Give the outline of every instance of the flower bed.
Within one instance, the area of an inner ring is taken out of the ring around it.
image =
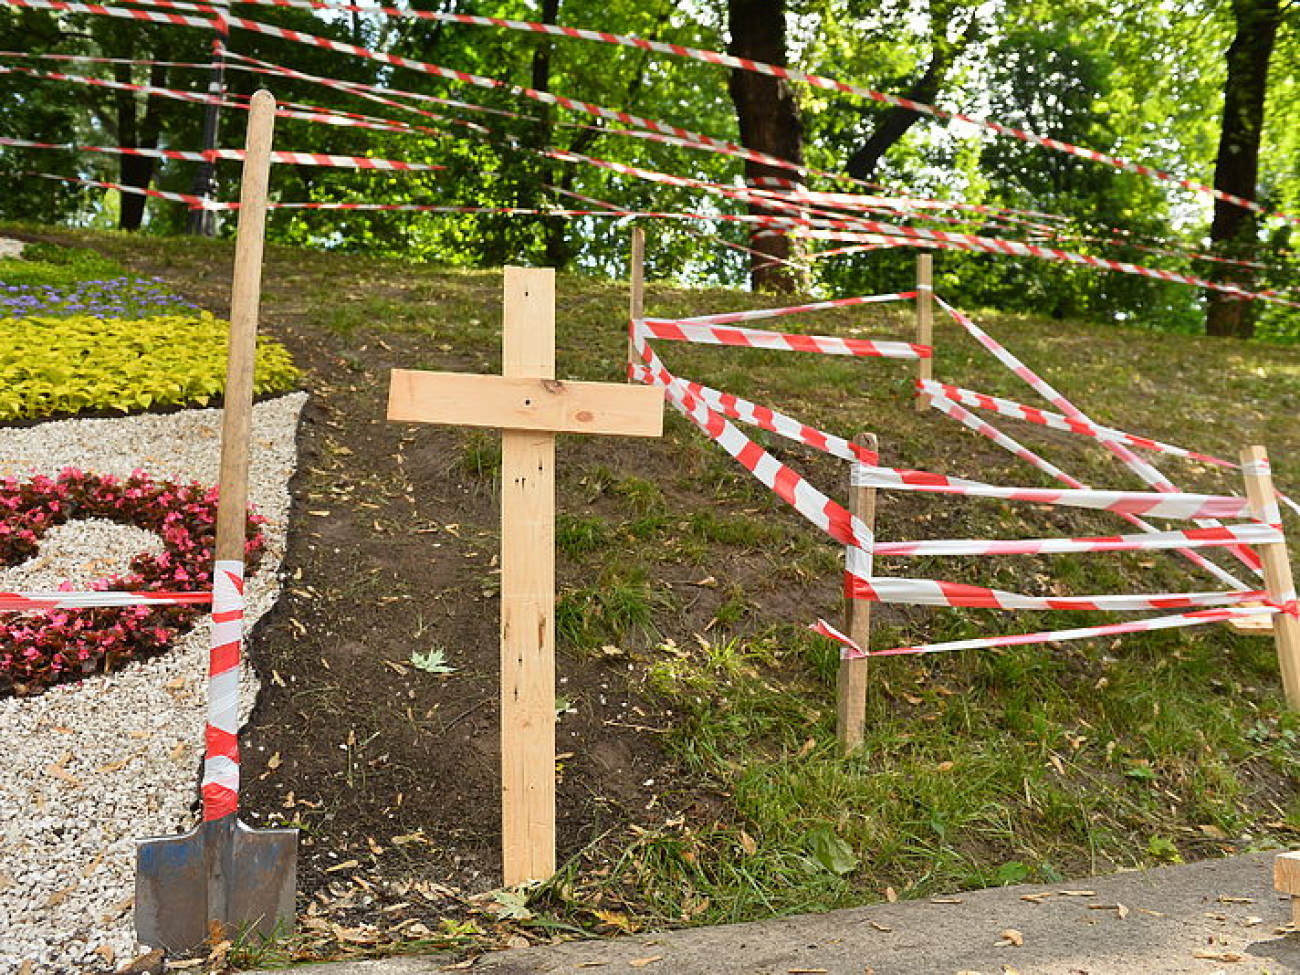
[[[51,527],[79,518],[99,518],[152,531],[162,539],[163,552],[133,557],[128,574],[96,580],[91,589],[210,591],[217,504],[217,490],[195,483],[183,484],[154,480],[138,470],[125,480],[66,468],[57,478],[37,477],[29,481],[0,480],[0,564],[17,565],[36,554],[41,538]],[[40,613],[0,614],[0,696],[30,694],[120,666],[124,661],[164,653],[178,633],[188,628],[204,610],[193,606],[63,610]],[[263,551],[262,518],[249,512],[245,558],[252,569]]]

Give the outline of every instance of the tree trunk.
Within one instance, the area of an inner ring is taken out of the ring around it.
[[[156,148],[159,140],[162,120],[159,99],[148,97],[144,114],[138,117],[134,94],[126,91],[115,92],[116,122],[118,144],[125,148]],[[157,163],[153,158],[123,155],[119,165],[120,181],[125,187],[149,188]],[[138,231],[142,225],[147,197],[143,194],[121,192],[118,226],[120,230]],[[151,69],[150,83],[157,87],[165,87],[167,80],[166,68],[155,64]],[[113,67],[118,81],[131,82],[131,65],[120,64]]]
[[[1237,32],[1228,50],[1223,115],[1214,182],[1215,189],[1251,200],[1255,199],[1270,59],[1281,19],[1279,0],[1232,0]],[[1258,221],[1255,212],[1223,200],[1216,200],[1210,234],[1212,252],[1219,256],[1249,261],[1256,252]],[[1211,335],[1249,337],[1254,333],[1254,315],[1250,302],[1214,290],[1207,293],[1206,331]],[[1211,280],[1251,287],[1252,275],[1243,269],[1216,263],[1206,274]]]
[[[567,221],[552,217],[540,219],[544,237],[544,258],[546,265],[563,270],[573,258],[573,249],[567,237]],[[531,69],[531,87],[538,91],[549,91],[553,42],[548,35],[542,35],[534,51]],[[537,147],[548,148],[554,140],[550,106],[543,103],[538,106]],[[568,188],[572,183],[572,177],[562,165],[543,164],[539,169],[541,181]],[[561,0],[542,0],[541,23],[555,25],[558,21]],[[535,190],[535,199],[542,202],[552,195],[539,185]]]
[[[787,81],[733,68],[727,85],[737,113],[741,142],[746,147],[802,166],[803,129],[797,102]],[[730,42],[728,50],[734,56],[786,66],[785,0],[728,0]],[[751,256],[750,276],[753,289],[787,293],[799,290],[805,283],[799,274],[785,262],[797,253],[791,238],[785,233],[760,227],[751,231],[750,246],[756,253]],[[797,171],[765,165],[747,160],[744,165],[747,184],[771,189],[766,180],[784,181],[776,185],[793,185],[797,180]],[[750,204],[751,215],[774,215],[774,211]],[[775,211],[775,215],[789,215],[784,211]]]

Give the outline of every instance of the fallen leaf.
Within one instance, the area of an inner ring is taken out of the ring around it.
[[[1264,922],[1264,918],[1256,916],[1249,916],[1241,921],[1242,927],[1253,927]]]
[[[1193,953],[1194,958],[1206,960],[1211,960],[1228,963],[1236,963],[1244,960],[1244,956],[1237,953],[1228,951],[1222,952],[1214,952],[1199,950]]]
[[[890,927],[874,920],[869,920],[868,922],[871,927],[878,931],[886,933],[890,933],[894,930]]]
[[[99,955],[107,966],[112,967],[116,958],[116,953],[114,948],[110,945],[101,945],[94,949],[94,954]]]
[[[348,869],[352,869],[360,866],[359,861],[353,859],[349,859],[333,866],[326,868],[325,872],[336,872]]]
[[[757,844],[753,837],[745,831],[741,830],[739,836],[741,846],[745,854],[751,856],[756,854],[757,850]]]
[[[892,886],[887,886],[884,891],[884,895],[887,902],[892,903],[896,903],[898,899],[897,893]]]
[[[1024,938],[1023,933],[1016,929],[1008,928],[1000,932],[999,936],[1002,940],[999,946],[1015,946],[1019,947],[1024,945]]]
[[[793,968],[788,970],[788,975],[825,975],[829,971],[824,968]]]
[[[170,961],[167,964],[167,970],[186,970],[200,967],[206,964],[205,958],[195,958],[186,960]]]
[[[651,964],[659,961],[663,959],[664,955],[655,955],[629,960],[628,963],[629,966],[637,968],[645,967]]]
[[[950,771],[955,767],[955,763],[951,761],[944,761],[937,766],[936,770],[940,772],[945,772]]]
[[[267,769],[276,770],[281,766],[282,762],[281,754],[277,750],[267,762]]]
[[[82,785],[82,781],[63,768],[62,764],[70,756],[66,756],[57,763],[52,763],[46,766],[44,771],[49,776],[57,779],[75,788],[80,788]]]
[[[797,753],[795,758],[801,758],[806,756],[815,748],[816,742],[814,738],[808,738]]]
[[[1126,919],[1130,913],[1128,908],[1121,903],[1117,903],[1116,908],[1119,919]]]
[[[1020,900],[1037,904],[1041,904],[1044,900],[1053,896],[1052,892],[1042,892],[1036,893],[1021,895]]]
[[[937,904],[959,904],[963,903],[963,899],[959,897],[945,897],[938,896],[930,898],[930,903]]]
[[[1057,892],[1062,896],[1075,897],[1091,897],[1096,896],[1096,892],[1092,890],[1061,890]]]
[[[595,961],[588,961],[579,963],[574,967],[579,968],[589,968],[602,967],[608,965],[609,961],[600,960]]]
[[[1218,903],[1233,904],[1254,904],[1254,899],[1247,897],[1220,895],[1217,899]]]

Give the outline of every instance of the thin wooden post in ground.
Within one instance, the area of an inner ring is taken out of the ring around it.
[[[868,668],[869,658],[841,658],[837,681],[837,737],[846,753],[860,746],[864,738]],[[871,602],[851,598],[845,600],[845,633],[866,651],[870,645]],[[875,523],[876,487],[850,485],[849,511],[874,532]],[[861,433],[853,439],[855,443],[874,453],[879,444],[875,434]]]
[[[506,886],[550,878],[555,869],[554,434],[563,433],[658,436],[662,433],[663,389],[639,385],[558,382],[554,378],[554,273],[551,269],[506,268],[502,377],[399,370],[392,371],[388,413],[389,420],[467,425],[502,429],[501,626],[501,710],[503,873]]]
[[[1280,526],[1281,520],[1266,450],[1261,446],[1250,446],[1242,450],[1241,462],[1246,491],[1253,517],[1266,523]],[[1289,709],[1300,710],[1300,618],[1284,611],[1273,616],[1273,630],[1285,696]],[[1285,540],[1256,546],[1263,564],[1265,585],[1271,600],[1294,609],[1297,596]]]
[[[916,316],[916,344],[933,347],[933,256],[929,253],[921,253],[917,255]],[[932,379],[933,374],[931,358],[918,359],[918,380],[925,381]],[[928,397],[918,390],[915,401],[915,409],[921,413],[928,409]]]
[[[644,313],[644,254],[645,240],[643,227],[633,226],[631,237],[629,311],[629,321],[640,319]],[[631,374],[631,367],[641,364],[629,326],[628,349],[629,382],[635,381]]]

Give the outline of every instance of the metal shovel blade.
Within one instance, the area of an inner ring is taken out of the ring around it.
[[[193,953],[211,939],[214,922],[223,938],[253,933],[263,938],[291,932],[295,915],[297,831],[293,829],[251,829],[232,815],[201,824],[186,834],[138,840],[135,897],[135,925],[138,942],[177,955]]]

